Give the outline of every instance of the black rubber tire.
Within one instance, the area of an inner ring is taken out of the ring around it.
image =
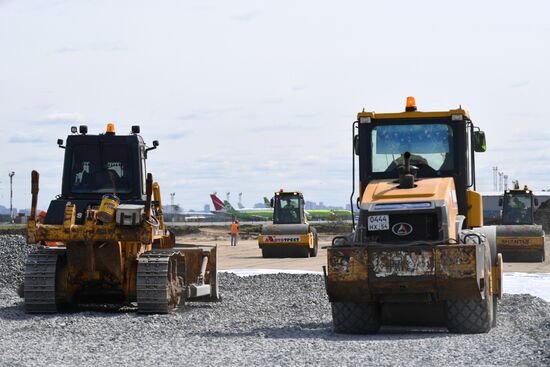
[[[310,255],[310,251],[309,247],[305,247],[305,245],[303,248],[299,250],[299,257],[306,258],[308,258]],[[287,257],[291,257],[293,256],[288,256],[287,254]]]
[[[495,297],[489,293],[489,284],[484,284],[484,299],[478,300],[447,300],[447,328],[452,333],[469,334],[488,333],[496,321],[493,313],[495,309],[493,302]],[[485,261],[485,274],[489,273],[491,269],[491,261]],[[487,250],[485,258],[489,260],[490,249]]]
[[[447,301],[447,327],[451,333],[469,334],[486,333],[491,329],[493,322],[491,315],[493,310],[492,297],[490,297],[483,300],[459,300]]]
[[[380,328],[380,308],[378,303],[372,302],[360,304],[345,302],[332,302],[333,329],[335,333],[346,334],[374,334],[378,332]]]

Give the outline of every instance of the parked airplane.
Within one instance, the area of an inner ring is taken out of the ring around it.
[[[338,209],[310,209],[305,211],[308,220],[351,220],[352,214],[350,210]],[[264,203],[267,208],[271,207],[271,201],[266,197],[264,197]]]
[[[238,219],[248,219],[252,216],[252,220],[256,219],[257,220],[271,220],[273,215],[270,201],[267,197],[263,197],[265,208],[245,208],[237,209],[233,208],[227,200],[224,202],[220,199],[214,194],[210,195],[216,211],[224,211],[235,216]],[[311,209],[305,211],[308,220],[350,220],[352,217],[351,211],[347,210],[335,210]]]
[[[232,206],[227,200],[223,201],[217,197],[215,193],[210,195],[213,204],[216,212],[224,212],[233,215],[236,219],[245,220],[272,220],[273,214],[273,208],[241,208],[237,209]]]

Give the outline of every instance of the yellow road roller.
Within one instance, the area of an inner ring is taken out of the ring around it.
[[[288,192],[282,190],[276,192],[270,203],[273,208],[273,224],[263,224],[261,233],[258,237],[258,244],[264,258],[279,257],[316,257],[318,252],[318,237],[316,229],[308,223],[305,213],[304,206],[304,200],[302,192]]]
[[[499,200],[499,204],[502,208],[502,214],[501,225],[496,226],[496,235],[497,251],[503,255],[504,262],[545,262],[545,233],[541,225],[535,224],[534,219],[534,209],[538,204],[538,200],[530,189],[526,185],[522,190],[519,186],[519,182],[515,181],[513,189],[505,190],[503,197]]]
[[[461,108],[444,111],[422,112],[417,109],[414,98],[408,97],[405,112],[389,113],[359,112],[353,126],[353,149],[359,160],[358,194],[357,201],[351,203],[359,208],[359,220],[350,236],[336,236],[327,250],[327,266],[324,270],[326,287],[332,310],[334,332],[356,334],[377,333],[382,325],[446,327],[452,333],[486,333],[496,324],[497,303],[502,293],[502,256],[496,252],[496,245],[478,228],[483,226],[481,194],[475,190],[475,153],[486,151],[485,136],[473,123],[468,112]],[[352,169],[355,178],[355,156]]]

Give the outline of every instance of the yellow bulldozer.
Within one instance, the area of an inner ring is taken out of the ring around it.
[[[538,201],[533,192],[526,185],[522,190],[519,185],[519,182],[515,181],[513,189],[505,190],[503,197],[499,200],[499,204],[502,208],[501,225],[495,226],[496,235],[497,251],[503,255],[504,262],[545,262],[545,235],[542,225],[535,224],[534,219],[534,209],[538,205]]]
[[[318,252],[318,237],[316,229],[308,223],[304,208],[304,200],[302,192],[287,192],[281,190],[276,193],[269,203],[273,209],[273,224],[263,224],[261,233],[258,237],[258,244],[262,252],[263,258],[282,257],[316,257]]]
[[[23,290],[25,308],[28,313],[50,313],[80,305],[131,305],[137,303],[138,313],[166,313],[185,304],[186,300],[218,300],[217,265],[216,246],[197,246],[175,243],[175,237],[165,227],[159,183],[153,181],[152,174],[147,172],[146,162],[148,153],[159,145],[157,140],[149,148],[141,136],[139,126],[132,126],[130,135],[116,135],[114,124],[108,124],[105,133],[90,136],[87,126],[72,127],[65,146],[60,138],[57,143],[65,152],[61,194],[51,201],[45,218],[39,220],[36,216],[39,176],[38,172],[32,171],[32,207],[27,228],[27,243],[39,245],[39,250],[30,254],[26,262]]]
[[[336,236],[327,250],[327,268],[324,268],[326,289],[331,303],[334,329],[336,333],[376,333],[382,325],[420,326],[441,326],[454,333],[485,333],[496,325],[497,303],[502,293],[502,256],[496,252],[496,243],[490,241],[483,231],[481,195],[475,191],[475,152],[482,152],[486,150],[485,135],[472,122],[468,113],[461,108],[446,111],[422,112],[417,110],[414,98],[408,97],[405,112],[393,113],[360,112],[353,124],[353,150],[359,157],[359,193],[356,204],[360,210],[358,222],[350,236]],[[355,177],[355,159],[352,173]]]

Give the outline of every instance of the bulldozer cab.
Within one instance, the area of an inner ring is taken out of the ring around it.
[[[536,205],[536,199],[531,190],[525,188],[524,190],[518,189],[510,190],[506,190],[502,199],[498,201],[502,207],[502,225],[530,225],[534,224],[534,217],[533,212]]]
[[[99,205],[104,194],[115,194],[122,203],[135,204],[144,204],[146,199],[146,159],[148,151],[157,147],[158,141],[153,142],[153,147],[147,147],[143,139],[139,134],[139,126],[133,126],[130,135],[116,135],[114,125],[110,124],[104,134],[92,135],[88,134],[85,126],[80,126],[80,133],[76,134],[76,127],[72,128],[73,134],[68,136],[64,147],[62,139],[58,140],[58,145],[65,150],[61,195],[50,203],[45,220],[46,224],[62,224],[65,205],[70,202],[76,205],[76,224],[82,224],[84,211],[90,206]]]
[[[397,113],[386,113],[362,112],[358,113],[357,132],[354,136],[354,152],[359,156],[360,200],[368,185],[372,180],[389,179],[400,180],[404,173],[412,174],[414,179],[448,177],[453,177],[455,185],[459,214],[466,215],[468,210],[467,197],[467,189],[475,189],[475,169],[474,152],[485,152],[485,137],[483,132],[475,128],[467,112],[461,108],[454,110],[439,112],[418,112],[413,100],[410,106],[408,100],[406,112]]]
[[[281,191],[276,193],[272,200],[273,204],[272,205],[274,209],[273,224],[301,224],[306,223],[306,220],[304,212],[304,202],[303,195],[298,192],[285,192]]]

